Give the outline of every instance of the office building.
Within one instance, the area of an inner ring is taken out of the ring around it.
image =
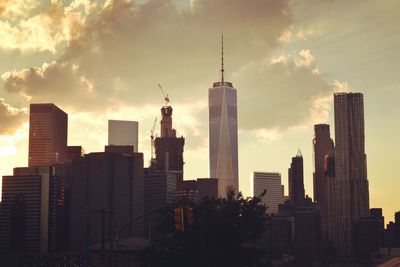
[[[198,194],[197,197],[198,200],[202,200],[204,198],[218,198],[218,179],[216,178],[198,178],[197,181]]]
[[[277,214],[279,210],[279,205],[283,204],[284,194],[284,188],[281,182],[281,173],[265,172],[252,172],[251,176],[252,186],[252,192],[253,196],[259,197],[266,190],[266,194],[261,198],[262,202],[267,208],[266,212],[269,214]]]
[[[177,182],[182,181],[183,179],[184,163],[183,156],[185,140],[182,136],[177,138],[176,134],[176,130],[172,126],[172,118],[173,108],[169,105],[168,100],[165,105],[161,108],[161,112],[162,118],[160,123],[161,135],[160,137],[156,137],[154,141],[155,155],[155,159],[152,163],[151,168],[157,170],[161,171],[168,172],[172,171],[178,175]]]
[[[290,168],[288,169],[289,187],[289,196],[292,203],[295,207],[298,207],[303,205],[305,197],[304,182],[303,162],[303,158],[301,153],[299,149],[295,157],[292,157],[292,160]]]
[[[381,238],[382,234],[381,227],[381,222],[382,224],[381,218],[377,217],[369,216],[371,217],[360,217],[358,221],[354,225],[354,255],[357,259],[366,261],[365,260],[370,258],[374,252],[380,251],[381,243]]]
[[[321,246],[320,229],[320,218],[319,211],[314,205],[308,205],[310,206],[297,208],[295,212],[294,223],[294,250],[295,260],[297,264],[296,266],[313,266],[320,261]]]
[[[134,147],[134,152],[138,152],[138,121],[112,120],[108,120],[108,146],[115,145],[129,145]]]
[[[280,259],[284,255],[288,255],[293,254],[293,233],[294,227],[293,229],[294,224],[293,217],[281,216],[273,216],[270,221],[269,227],[266,232],[264,240],[266,248],[270,255],[271,259]]]
[[[57,163],[61,163],[65,161],[67,142],[68,115],[63,111],[53,104],[30,104],[29,129],[29,157],[28,164],[30,167],[37,166],[49,166]]]
[[[362,93],[336,93],[334,96],[335,138],[335,175],[337,191],[337,216],[338,220],[337,233],[335,240],[335,245],[338,255],[341,257],[353,256],[354,252],[353,229],[353,225],[358,222],[359,217],[369,217],[369,195],[367,175],[367,169],[365,149],[364,122],[364,106]]]
[[[154,170],[150,168],[144,168],[144,210],[146,212],[172,202],[175,200],[175,196],[177,184],[176,185],[178,175],[176,173],[160,171]],[[155,212],[150,214],[145,217],[145,237],[151,239],[155,232],[159,223],[161,216],[159,212]]]
[[[5,253],[38,253],[42,254],[59,251],[64,248],[65,239],[63,232],[65,219],[64,214],[64,188],[63,179],[57,173],[55,167],[41,166],[40,167],[20,168],[15,168],[13,176],[3,176],[2,185],[2,214],[0,218],[0,252]]]
[[[90,233],[90,245],[97,244],[104,240],[113,240],[113,235],[115,231],[130,221],[144,212],[143,160],[143,153],[124,154],[113,152],[97,152],[85,155],[85,157],[73,161],[68,173],[70,184],[71,204],[70,223],[70,247],[73,252],[84,252],[86,223],[87,221]],[[143,237],[144,232],[142,219],[141,219],[132,224],[119,234],[120,239],[131,237]],[[104,212],[105,223],[102,223],[101,216],[101,211]],[[87,214],[87,220],[85,214]]]
[[[237,113],[237,94],[236,90],[231,83],[224,80],[223,42],[222,38],[222,51],[221,80],[214,83],[212,88],[210,88],[208,93],[209,101],[209,155],[210,177],[215,177],[219,179],[218,183],[219,189],[219,196],[225,197],[227,190],[234,190],[236,194],[239,190],[238,185],[238,136]]]
[[[182,181],[177,184],[176,197],[179,199],[185,199],[193,202],[200,201],[204,198],[218,198],[218,178],[199,178],[196,180],[186,180]]]
[[[323,188],[325,196],[321,197],[321,201],[317,204],[320,209],[321,217],[321,228],[322,234],[321,238],[326,241],[331,245],[337,232],[337,200],[337,193],[335,175],[335,160],[334,151],[330,151],[325,157],[324,162],[324,168]]]
[[[325,161],[329,153],[333,152],[334,146],[333,141],[330,137],[330,129],[329,125],[325,124],[318,124],[314,126],[313,152],[314,154],[314,163],[313,182],[314,200],[318,205],[321,215],[321,226],[323,233],[323,238],[326,239],[328,238],[329,218],[329,207],[330,203],[328,201],[330,200],[329,195],[330,194],[328,186],[329,186],[327,179],[332,179],[325,175]]]
[[[65,162],[67,163],[71,163],[74,159],[78,159],[85,156],[85,152],[82,146],[67,146],[66,151],[66,158]]]

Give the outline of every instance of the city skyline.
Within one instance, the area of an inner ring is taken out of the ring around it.
[[[382,4],[374,2],[316,1],[309,5],[295,1],[276,3],[267,1],[243,10],[207,1],[193,1],[193,7],[184,1],[175,1],[171,8],[155,1],[153,6],[144,1],[138,1],[139,10],[135,11],[124,1],[116,1],[114,6],[107,6],[100,0],[97,6],[88,4],[80,6],[53,4],[53,10],[62,11],[64,23],[45,24],[45,18],[53,19],[49,3],[30,4],[0,11],[4,17],[19,14],[9,24],[14,31],[4,29],[5,36],[0,42],[0,76],[2,123],[0,145],[0,175],[11,175],[13,166],[27,166],[28,135],[27,120],[29,103],[54,103],[69,114],[69,145],[82,145],[87,153],[99,151],[107,144],[107,119],[136,120],[140,123],[139,144],[140,152],[145,152],[145,163],[150,159],[150,129],[163,101],[156,84],[162,83],[171,97],[178,135],[185,135],[185,175],[186,179],[208,176],[207,87],[218,78],[219,54],[219,37],[222,31],[226,39],[227,61],[227,78],[238,87],[239,165],[239,181],[241,190],[249,196],[248,179],[251,170],[282,172],[282,181],[287,189],[286,168],[299,146],[304,156],[304,179],[306,194],[312,196],[312,149],[313,125],[317,123],[329,123],[333,135],[333,93],[339,91],[363,92],[365,100],[366,149],[370,187],[370,207],[383,207],[386,222],[391,221],[399,199],[395,189],[398,181],[395,169],[399,142],[395,137],[400,127],[397,119],[400,113],[395,100],[400,98],[398,87],[400,82],[395,73],[399,68],[399,53],[394,46],[400,42],[395,33],[398,18],[395,13],[399,4],[390,0]],[[119,14],[122,23],[148,22],[155,32],[148,37],[149,28],[135,27],[129,30],[110,23],[112,39],[117,38],[120,44],[100,40],[108,33],[100,29],[101,22]],[[41,29],[53,28],[58,35],[39,35],[37,39],[28,35],[30,24]],[[153,23],[146,20],[146,14],[156,15],[155,6],[170,12],[163,12]],[[183,30],[166,38],[164,24]],[[216,18],[226,8],[233,17]],[[96,39],[87,34],[88,29],[95,29]],[[247,19],[245,23],[234,19],[239,16]],[[131,18],[134,11],[139,13],[136,20]],[[193,34],[188,34],[190,27],[196,27]],[[24,19],[30,19],[25,26],[20,23]],[[178,17],[177,26],[170,20]],[[63,36],[64,26],[69,34]],[[184,15],[174,10],[175,5]],[[247,33],[245,27],[254,29]],[[206,17],[216,19],[207,22]],[[1,28],[7,24],[2,20]]]

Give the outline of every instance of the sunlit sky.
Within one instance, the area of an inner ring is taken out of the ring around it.
[[[30,103],[52,102],[69,114],[68,145],[82,145],[87,152],[103,151],[107,141],[107,119],[138,120],[140,130],[139,151],[143,152],[146,166],[150,156],[150,131],[155,117],[159,117],[163,97],[156,84],[161,84],[169,95],[174,109],[173,122],[178,134],[186,137],[185,154],[185,180],[208,176],[208,88],[219,79],[220,57],[220,35],[225,34],[225,76],[238,90],[239,159],[240,191],[250,196],[250,171],[280,172],[287,195],[287,172],[291,159],[300,147],[304,158],[306,193],[312,197],[312,149],[313,125],[317,123],[331,123],[331,135],[334,139],[333,112],[333,93],[345,91],[363,92],[365,102],[366,147],[370,192],[370,207],[383,207],[386,221],[393,220],[394,211],[400,210],[399,180],[400,122],[400,13],[400,2],[396,0],[310,0],[306,1],[246,0],[144,0],[138,1],[118,0],[96,1],[84,0],[68,1],[0,0],[0,175],[12,174],[12,167],[27,165],[28,124],[28,108]]]

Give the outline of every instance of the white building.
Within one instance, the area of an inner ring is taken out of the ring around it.
[[[209,155],[210,177],[214,177],[218,178],[218,188],[219,196],[225,197],[227,190],[234,190],[237,195],[238,189],[238,141],[237,108],[237,93],[235,88],[233,88],[232,83],[224,81],[223,48],[222,46],[222,58],[221,81],[214,83],[212,88],[209,89]]]
[[[110,120],[108,120],[108,145],[134,145],[134,151],[138,153],[138,121]]]
[[[266,189],[266,194],[262,198],[262,203],[268,207],[266,212],[269,214],[277,214],[279,210],[279,204],[284,204],[284,187],[281,183],[281,174],[272,172],[251,172],[251,187],[253,196],[260,196]]]

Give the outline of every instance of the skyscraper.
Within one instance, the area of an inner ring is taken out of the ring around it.
[[[110,120],[108,120],[108,145],[130,145],[134,146],[134,152],[138,152],[138,121]]]
[[[328,124],[318,124],[314,126],[314,137],[313,141],[314,163],[313,183],[314,191],[314,201],[317,202],[318,206],[320,210],[321,218],[321,226],[323,233],[322,238],[327,239],[329,235],[328,230],[329,232],[330,214],[330,202],[331,200],[330,195],[332,190],[330,182],[332,182],[327,180],[335,178],[326,175],[326,169],[327,159],[329,156],[329,154],[333,152],[334,146],[333,141],[330,137],[330,128]]]
[[[78,252],[84,251],[85,247],[85,230],[86,226],[90,228],[90,236],[89,241],[90,245],[98,244],[102,241],[102,236],[107,240],[111,240],[115,231],[136,217],[142,214],[144,210],[144,186],[143,153],[137,153],[128,154],[113,152],[94,152],[86,155],[73,161],[67,178],[70,182],[71,194],[70,233],[69,237],[71,250]],[[143,237],[144,231],[143,220],[139,220],[131,225],[119,234],[121,238],[136,237]],[[85,216],[85,206],[88,210],[109,211],[103,226],[101,220],[92,213],[86,223]]]
[[[64,162],[66,156],[67,138],[68,116],[66,113],[53,104],[30,104],[29,131],[29,157],[28,164],[30,167],[35,166],[47,165],[47,166],[55,164],[55,163]]]
[[[183,166],[184,164],[183,155],[185,140],[183,137],[176,137],[176,130],[172,126],[172,118],[173,108],[169,104],[169,99],[161,109],[161,113],[162,117],[160,124],[161,132],[161,137],[156,137],[154,142],[155,152],[155,160],[152,164],[152,169],[165,171],[166,172],[172,171],[177,174],[177,182],[178,182],[183,180]]]
[[[288,171],[289,183],[289,196],[291,201],[295,207],[298,207],[303,205],[305,197],[304,183],[303,162],[303,158],[301,153],[300,150],[299,150],[296,156],[291,158],[293,159],[292,160],[291,165]]]
[[[336,237],[335,244],[337,251],[340,256],[352,256],[354,251],[353,244],[353,225],[358,222],[360,217],[369,217],[369,197],[365,148],[364,123],[363,93],[338,93],[334,95],[335,138],[336,145],[335,150],[335,175],[337,191],[337,203],[338,233]]]
[[[325,179],[324,164],[325,158],[334,147],[333,141],[330,137],[330,132],[329,128],[330,128],[328,124],[318,124],[314,126],[314,137],[313,141],[314,163],[313,183],[314,191],[314,199],[318,204],[322,204],[325,202],[324,197],[326,195],[325,190],[325,184],[324,177]]]
[[[252,179],[253,196],[259,197],[266,189],[266,194],[262,198],[262,203],[268,207],[266,211],[269,214],[277,214],[279,210],[279,204],[283,204],[284,191],[284,187],[281,183],[281,173],[261,172],[252,172],[251,177],[252,175]]]
[[[64,246],[63,229],[65,219],[64,214],[64,183],[55,167],[41,166],[40,167],[20,168],[14,168],[14,175],[10,176],[3,176],[2,185],[2,215],[0,218],[0,253],[44,253],[59,251]]]
[[[218,184],[219,192],[219,196],[226,196],[227,190],[234,190],[236,194],[238,191],[238,164],[237,109],[237,94],[236,90],[231,83],[224,80],[224,74],[223,39],[222,37],[221,63],[221,81],[213,83],[213,88],[209,88],[209,155],[210,177],[215,177],[219,179]]]

